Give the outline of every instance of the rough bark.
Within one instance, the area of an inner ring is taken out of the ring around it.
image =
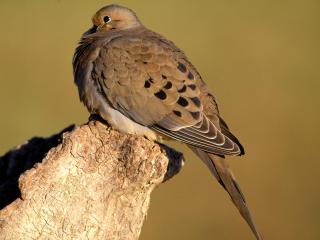
[[[138,239],[144,219],[147,213],[150,200],[150,194],[155,187],[179,172],[183,163],[183,155],[166,146],[155,143],[141,137],[120,133],[109,128],[98,121],[94,120],[79,127],[72,126],[49,138],[33,138],[23,145],[9,152],[0,159],[0,239],[16,240],[21,239],[65,239],[96,239]]]

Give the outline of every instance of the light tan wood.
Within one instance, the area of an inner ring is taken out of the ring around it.
[[[0,207],[4,207],[0,212],[0,240],[39,239],[65,240],[74,239],[111,239],[128,239],[133,240],[138,239],[149,205],[151,192],[157,186],[177,173],[181,168],[183,161],[183,155],[165,146],[157,144],[141,137],[120,133],[97,121],[90,121],[89,123],[46,139],[36,138],[13,150],[0,159],[0,172],[8,175],[1,177],[0,188],[0,199],[6,197],[10,198],[0,201]],[[14,190],[15,170],[22,173],[18,181],[22,197],[15,199],[14,195],[2,195]],[[43,155],[46,149],[50,149],[41,163],[33,163],[40,161],[39,156]],[[33,167],[23,172],[28,165]],[[33,152],[41,152],[37,155]]]

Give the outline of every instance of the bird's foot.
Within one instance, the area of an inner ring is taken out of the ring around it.
[[[111,125],[104,119],[99,115],[97,114],[91,114],[89,117],[88,121],[90,122],[91,121],[98,121],[109,127],[111,127]]]

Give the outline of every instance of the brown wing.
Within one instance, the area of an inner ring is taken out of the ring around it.
[[[207,152],[223,155],[241,155],[241,149],[231,138],[221,132],[220,127],[215,125],[205,114],[201,97],[201,93],[198,82],[200,77],[194,68],[186,59],[183,53],[170,43],[156,38],[126,37],[120,37],[101,47],[97,58],[93,63],[92,78],[96,81],[108,100],[114,108],[133,120],[172,138],[199,148]]]

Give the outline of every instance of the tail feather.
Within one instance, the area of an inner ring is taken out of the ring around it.
[[[201,159],[208,167],[212,173],[218,181],[230,195],[232,201],[239,211],[242,216],[248,224],[255,236],[257,240],[261,240],[262,239],[254,223],[248,208],[246,201],[242,192],[235,178],[226,161],[223,156],[221,156],[210,154],[196,148],[189,146]]]

